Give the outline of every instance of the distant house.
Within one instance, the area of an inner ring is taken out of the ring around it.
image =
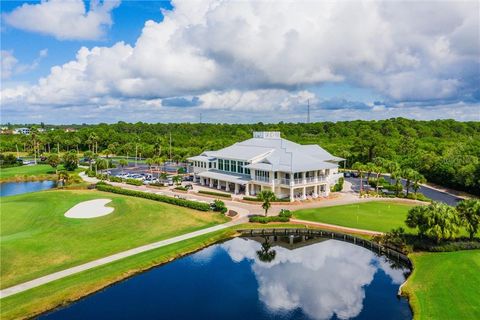
[[[13,130],[12,130],[7,127],[1,127],[0,130],[0,134],[13,134]]]
[[[255,195],[264,190],[272,190],[278,198],[288,198],[289,200],[324,197],[329,195],[330,187],[335,184],[342,175],[338,173],[339,162],[344,161],[344,159],[336,157],[317,145],[301,145],[279,137],[281,132],[253,132],[253,138],[216,151],[206,151],[199,155],[188,159],[193,166],[194,180],[202,184],[210,187],[247,195]]]
[[[13,130],[13,133],[16,134],[20,134],[29,135],[31,132],[32,131],[28,128],[17,128]]]
[[[66,128],[65,127],[64,132],[75,132],[78,130],[74,128]]]

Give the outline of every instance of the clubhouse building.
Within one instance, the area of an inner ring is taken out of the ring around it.
[[[194,180],[204,186],[247,196],[254,196],[263,190],[272,190],[278,198],[285,198],[291,201],[328,196],[330,189],[338,180],[343,175],[338,173],[339,162],[345,160],[332,155],[317,145],[301,145],[282,138],[279,132],[254,132],[252,138],[216,151],[205,151],[200,155],[189,158],[194,176]]]

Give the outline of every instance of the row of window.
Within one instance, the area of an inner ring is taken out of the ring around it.
[[[249,164],[246,162],[231,160],[222,159],[218,159],[218,169],[224,171],[236,173],[245,174],[249,175],[250,173],[250,169],[246,168],[244,168],[244,166]]]
[[[193,166],[196,167],[203,168],[207,168],[207,162],[199,161],[193,161]],[[216,166],[216,163],[214,162],[208,162],[208,167],[209,169],[214,168],[215,170]]]

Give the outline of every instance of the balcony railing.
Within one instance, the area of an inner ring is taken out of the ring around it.
[[[256,181],[265,182],[270,182],[270,178],[269,177],[265,177],[257,176],[255,178]]]
[[[290,185],[290,181],[292,180],[285,178],[281,178],[283,179],[277,179],[276,182],[280,184],[286,185]]]

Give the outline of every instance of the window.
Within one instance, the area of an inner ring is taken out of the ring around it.
[[[301,179],[302,177],[302,176],[301,172],[297,172],[295,173],[294,174],[294,179]]]
[[[244,167],[243,169],[244,163],[245,162],[238,162],[237,167],[238,173],[239,173],[243,174],[244,172]]]
[[[226,171],[230,171],[230,160],[224,160],[224,170]]]
[[[274,172],[274,178],[277,179],[278,177],[278,176],[277,172]]]
[[[224,168],[224,163],[223,159],[218,159],[218,166],[219,170],[222,170],[223,172]]]
[[[209,162],[209,166],[207,167],[212,168],[212,162]]]
[[[250,175],[250,173],[251,173],[249,168],[244,168],[245,174]]]
[[[231,162],[231,172],[237,172],[237,162],[233,160]]]
[[[216,167],[216,162],[214,162],[213,164],[214,170]]]

